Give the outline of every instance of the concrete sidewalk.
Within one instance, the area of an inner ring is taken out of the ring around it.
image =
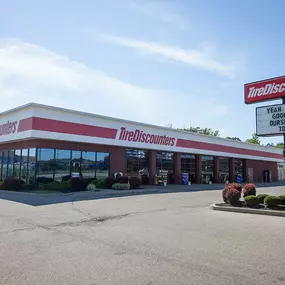
[[[0,199],[21,203],[33,206],[42,206],[46,205],[63,203],[88,200],[93,200],[111,198],[134,196],[144,195],[176,193],[195,192],[206,191],[221,190],[226,186],[223,184],[199,185],[194,184],[190,186],[180,185],[156,186],[144,186],[144,188],[132,190],[112,190],[106,189],[98,191],[88,191],[72,193],[60,193],[42,194],[36,193],[7,191],[1,190],[0,193]],[[281,182],[277,182],[275,183],[268,183],[256,184],[257,188],[268,187],[273,187],[284,186],[285,183]]]

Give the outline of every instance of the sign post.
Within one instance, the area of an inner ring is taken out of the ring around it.
[[[244,99],[246,104],[250,104],[262,102],[271,100],[282,99],[282,104],[269,106],[265,106],[256,108],[256,134],[259,136],[269,136],[282,135],[284,144],[283,154],[283,158],[285,158],[285,76],[282,76],[254,82],[248,83],[244,85]]]
[[[283,138],[283,157],[285,157],[285,133],[284,131]],[[282,97],[282,103],[285,104],[285,97]]]

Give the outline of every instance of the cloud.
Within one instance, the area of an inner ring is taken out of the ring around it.
[[[179,94],[172,90],[152,89],[131,84],[101,71],[72,60],[66,56],[58,54],[40,46],[19,40],[0,40],[0,89],[1,99],[0,111],[30,102],[34,102],[79,110],[132,120],[161,125],[172,123],[178,127],[191,122],[202,127],[215,127],[212,123],[218,118],[222,117],[226,114],[228,109],[225,105],[220,103],[214,98],[201,99],[201,90],[195,90],[190,94]]]
[[[174,3],[163,1],[165,2],[151,1],[131,1],[131,7],[138,12],[143,15],[152,19],[157,20],[164,23],[169,24],[174,27],[179,29],[184,30],[187,28],[188,24],[186,20],[183,16],[182,14],[177,11],[177,7]]]
[[[151,100],[155,103],[160,91],[137,86],[122,81],[117,78],[100,71],[90,68],[83,64],[72,60],[65,56],[50,51],[42,47],[18,40],[2,40],[0,43],[0,86],[1,98],[5,98],[2,102],[0,108],[2,110],[32,101],[51,104],[64,107],[69,107],[97,113],[101,113],[116,116],[125,117],[129,116],[139,120],[149,120],[153,111],[151,106],[149,106],[150,114],[147,114],[144,109],[134,106],[144,106],[146,102]]]
[[[213,47],[209,44],[203,44],[200,48],[194,49],[184,49],[174,46],[165,45],[152,42],[141,41],[135,40],[129,38],[119,37],[111,35],[100,35],[99,38],[110,43],[127,47],[132,48],[145,53],[153,55],[157,55],[162,57],[168,60],[185,64],[189,66],[201,69],[215,73],[221,75],[226,76],[232,79],[236,76],[238,65],[236,60],[232,63],[225,63],[221,61],[214,59],[214,52]]]

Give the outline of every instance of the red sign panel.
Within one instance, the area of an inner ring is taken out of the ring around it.
[[[285,97],[285,76],[281,77],[279,77],[265,80],[256,82],[250,83],[245,84],[244,89],[245,103],[248,104],[257,103],[263,101],[271,100],[276,99],[283,97]]]

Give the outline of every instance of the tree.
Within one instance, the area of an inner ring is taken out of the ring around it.
[[[267,143],[266,146],[269,147],[277,147],[273,144],[275,143]]]
[[[252,138],[246,140],[246,142],[254,144],[256,144],[260,145],[261,143],[260,139],[259,138],[256,134],[257,133],[253,133],[252,136]]]
[[[182,130],[190,132],[193,132],[206,135],[218,137],[220,136],[220,134],[219,130],[214,130],[210,128],[191,127],[189,128],[183,128]]]
[[[278,148],[284,149],[284,143],[280,142],[276,144],[275,147]]]
[[[237,137],[226,137],[226,138],[231,140],[240,141],[241,143],[241,139]]]

